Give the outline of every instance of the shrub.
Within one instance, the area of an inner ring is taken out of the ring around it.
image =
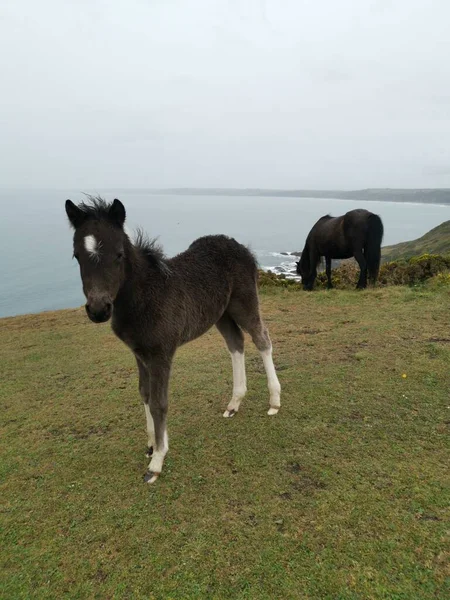
[[[380,285],[416,285],[422,283],[440,273],[446,273],[450,268],[450,257],[438,255],[425,254],[421,256],[413,257],[406,261],[395,261],[387,263],[381,266],[379,279]]]
[[[332,273],[331,277],[333,286],[337,288],[346,289],[355,287],[357,281],[359,277],[359,266],[354,260],[341,262],[341,265],[335,269],[332,269]],[[320,288],[327,288],[327,277],[325,271],[322,271],[318,273],[316,280],[316,286]]]
[[[450,287],[450,272],[448,273],[439,273],[435,276],[430,279],[430,286],[433,287],[437,288],[446,287]]]
[[[265,271],[259,270],[258,277],[258,284],[260,288],[269,288],[273,287],[295,289],[301,289],[300,285],[297,281],[287,278],[283,275],[278,275],[274,273]]]

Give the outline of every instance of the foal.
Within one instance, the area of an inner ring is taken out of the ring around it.
[[[175,351],[179,346],[202,335],[215,324],[224,338],[231,355],[233,374],[233,390],[232,397],[223,416],[232,417],[238,410],[246,391],[243,330],[248,331],[261,354],[267,376],[270,395],[268,415],[275,415],[280,407],[280,386],[273,363],[270,337],[260,315],[257,287],[257,264],[250,251],[233,239],[222,235],[202,237],[193,242],[186,251],[170,259],[165,258],[161,250],[139,232],[134,245],[124,231],[125,208],[118,199],[109,204],[99,197],[77,206],[68,199],[65,205],[67,215],[74,230],[74,256],[79,263],[83,289],[87,301],[85,307],[88,316],[95,324],[112,319],[112,330],[134,352],[139,372],[139,390],[144,403],[148,437],[148,456],[152,457],[144,480],[152,484],[161,473],[164,459],[168,449],[167,421],[169,376]]]

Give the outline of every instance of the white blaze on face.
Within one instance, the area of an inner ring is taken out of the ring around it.
[[[85,248],[90,255],[97,258],[98,257],[98,253],[99,245],[94,235],[89,235],[84,238],[84,244]]]

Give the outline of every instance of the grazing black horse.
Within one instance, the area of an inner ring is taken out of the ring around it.
[[[312,290],[317,273],[317,267],[321,257],[325,256],[328,288],[332,288],[331,275],[331,260],[355,257],[361,270],[357,288],[361,289],[367,287],[367,277],[375,284],[378,275],[381,255],[381,245],[383,234],[383,225],[379,216],[364,209],[355,209],[342,216],[334,217],[327,215],[319,219],[309,233],[300,260],[297,264],[297,273],[301,276],[304,290]]]
[[[77,206],[70,200],[66,200],[66,212],[74,231],[74,256],[79,263],[88,318],[97,323],[112,320],[112,330],[134,352],[139,372],[139,389],[144,403],[148,437],[148,456],[152,456],[145,479],[152,484],[161,472],[168,445],[167,427],[168,389],[171,366],[176,349],[181,345],[200,336],[215,324],[224,338],[231,354],[233,373],[233,393],[223,417],[232,417],[238,410],[246,391],[243,330],[248,331],[261,354],[267,376],[270,395],[268,415],[275,415],[280,407],[280,385],[273,365],[271,340],[260,314],[257,287],[257,264],[251,252],[235,240],[222,235],[202,237],[193,242],[187,250],[171,259],[165,258],[160,249],[140,234],[133,244],[124,230],[125,209],[119,199],[108,205],[102,198],[91,199],[90,203]]]

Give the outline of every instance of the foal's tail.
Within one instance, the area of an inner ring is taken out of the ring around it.
[[[375,214],[371,214],[369,218],[365,249],[365,256],[367,263],[368,275],[370,280],[375,283],[377,279],[381,260],[381,244],[384,232],[383,224],[380,217]]]

